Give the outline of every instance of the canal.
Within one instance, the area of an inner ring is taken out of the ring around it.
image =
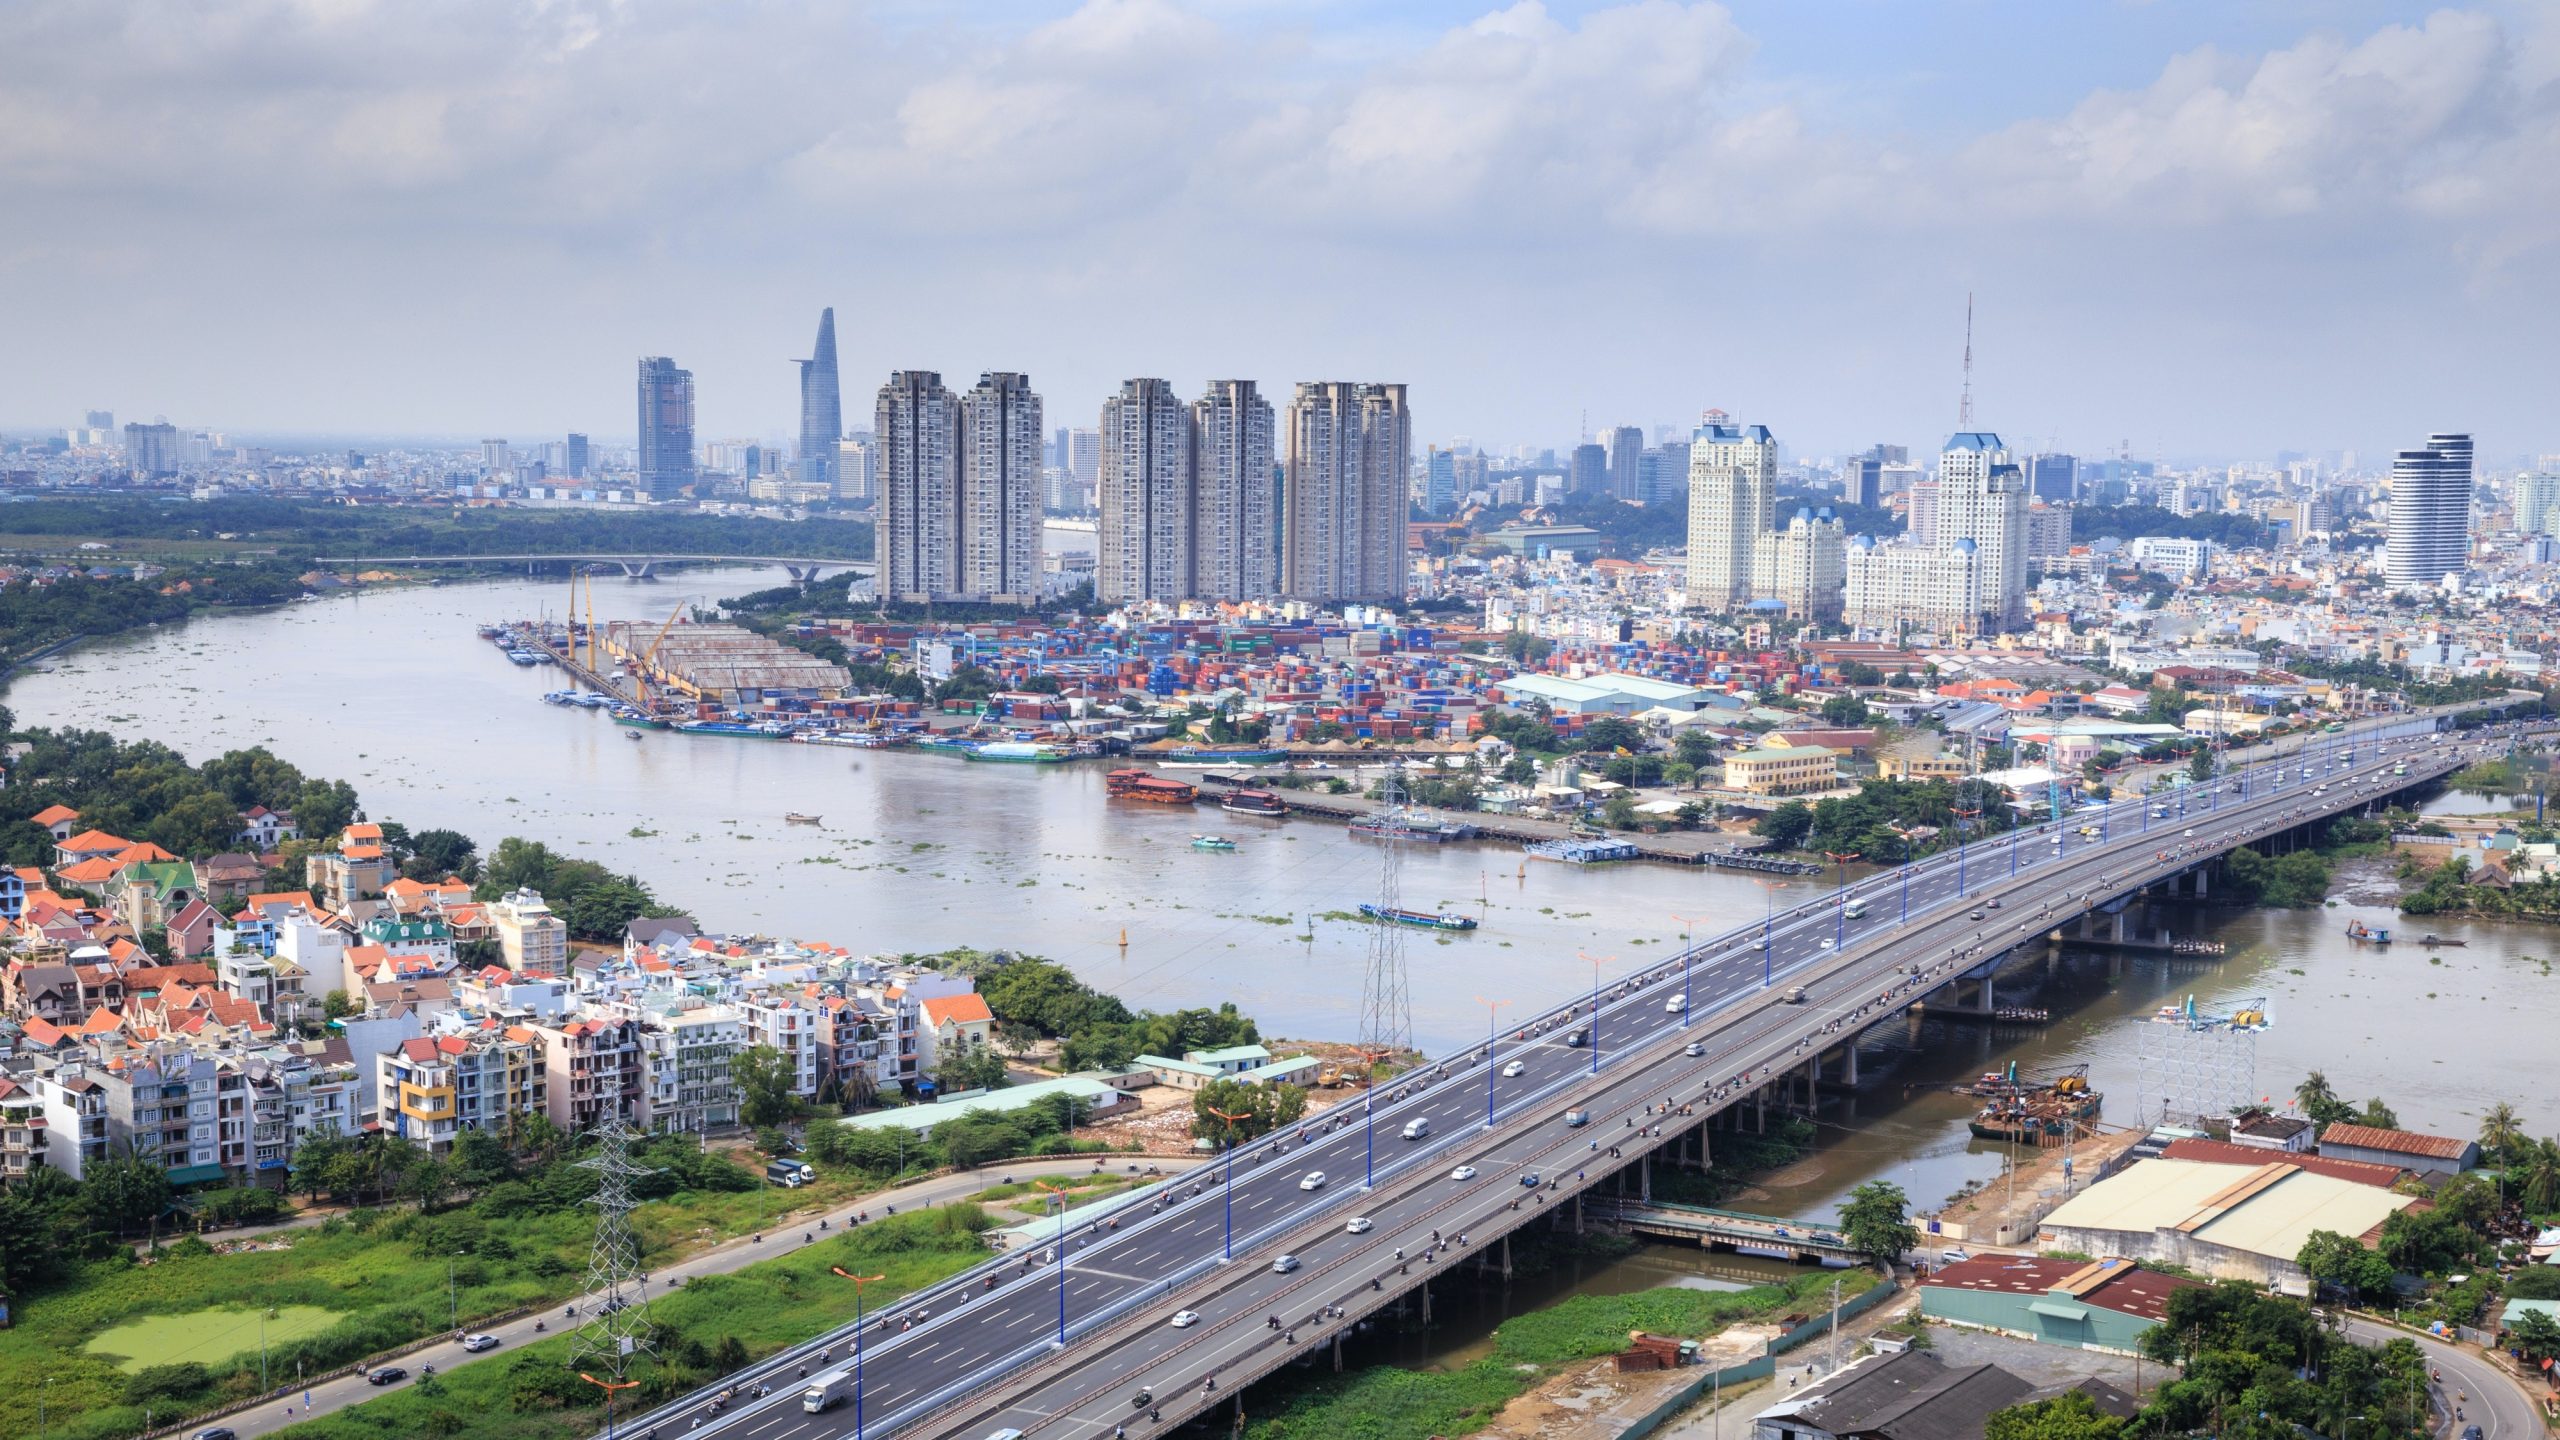
[[[986,766],[935,755],[863,754],[767,741],[652,733],[636,744],[598,713],[541,705],[559,672],[511,667],[473,629],[563,608],[564,585],[507,580],[406,589],[215,618],[100,641],[44,662],[8,685],[21,725],[82,726],[168,742],[193,758],[259,744],[312,773],[353,781],[375,817],[463,830],[488,850],[508,834],[537,838],[637,875],[715,928],[762,931],[891,952],[971,946],[1043,953],[1133,1004],[1162,1009],[1234,1001],[1274,1035],[1340,1039],[1352,1033],[1369,933],[1353,912],[1378,889],[1380,850],[1335,825],[1106,803],[1100,766]],[[2027,957],[2002,999],[2054,1010],[2056,1023],[2027,1031],[1922,1020],[1870,1042],[1869,1087],[1825,1111],[1820,1150],[1738,1204],[1779,1213],[1816,1214],[1865,1177],[1890,1176],[1925,1205],[2000,1171],[1999,1150],[1966,1134],[1970,1106],[1942,1086],[2012,1060],[2029,1069],[2086,1063],[2112,1117],[2131,1114],[2136,1030],[2157,1007],[2192,994],[2208,1007],[2266,996],[2276,1023],[2257,1042],[2256,1087],[2279,1100],[2313,1067],[2352,1099],[2381,1094],[2409,1125],[2468,1136],[2490,1102],[2510,1099],[2536,1128],[2560,1127],[2560,1090],[2546,1057],[2560,1012],[2560,933],[2525,927],[2436,921],[2467,949],[2369,951],[2343,939],[2349,917],[2393,924],[2384,884],[2368,878],[2324,911],[2248,912],[2209,908],[2165,917],[2176,931],[2226,940],[2230,952],[2210,959]],[[1527,864],[1511,846],[1463,844],[1409,849],[1402,862],[1403,904],[1462,908],[1484,922],[1466,937],[1405,933],[1418,1039],[1437,1050],[1480,1035],[1488,999],[1517,1015],[1590,983],[1589,954],[1620,972],[1675,949],[1684,933],[1739,925],[1828,885],[1665,866]],[[780,571],[740,569],[598,586],[598,618],[661,618],[686,595],[716,598],[786,582]],[[1190,835],[1210,828],[1239,839],[1233,854],[1193,850]],[[820,814],[822,829],[783,825],[789,811]]]

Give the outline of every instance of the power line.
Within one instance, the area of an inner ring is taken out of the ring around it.
[[[632,1180],[654,1172],[631,1161],[628,1148],[634,1134],[615,1116],[591,1132],[598,1143],[597,1151],[578,1166],[598,1172],[599,1186],[593,1201],[599,1212],[584,1292],[591,1316],[577,1334],[570,1359],[572,1368],[598,1358],[618,1382],[635,1354],[653,1350],[637,1235],[630,1225]]]

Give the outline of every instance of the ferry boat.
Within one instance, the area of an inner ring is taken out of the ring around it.
[[[1190,805],[1197,799],[1197,788],[1187,783],[1155,775],[1143,768],[1129,767],[1110,772],[1106,778],[1106,791],[1109,796],[1170,805]]]
[[[1236,789],[1223,794],[1219,804],[1222,810],[1233,813],[1269,816],[1284,816],[1288,813],[1285,804],[1275,792],[1258,789]]]
[[[1468,932],[1478,928],[1478,921],[1474,918],[1449,912],[1426,912],[1404,909],[1392,909],[1364,902],[1358,908],[1360,913],[1373,919],[1384,919],[1394,923],[1446,931]]]
[[[1476,833],[1474,827],[1456,822],[1432,820],[1401,812],[1392,811],[1355,818],[1348,827],[1354,835],[1383,840],[1432,843],[1444,843],[1468,839]]]
[[[965,752],[964,758],[973,762],[1042,764],[1063,762],[1069,757],[1064,751],[1048,745],[1026,742],[1004,741],[980,745]]]
[[[1232,852],[1238,848],[1234,840],[1220,835],[1208,834],[1199,834],[1191,837],[1192,848],[1207,851]]]

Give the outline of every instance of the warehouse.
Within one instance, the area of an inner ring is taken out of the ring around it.
[[[1994,1330],[2052,1344],[2127,1354],[2137,1353],[2140,1336],[2163,1318],[2170,1294],[2181,1288],[2202,1288],[2202,1282],[2152,1271],[2125,1259],[2089,1261],[1986,1254],[1946,1266],[1922,1282],[1922,1314],[1948,1323]]]
[[[2252,1167],[2154,1158],[2134,1165],[2066,1202],[2043,1221],[2037,1241],[2041,1248],[2130,1257],[2224,1278],[2267,1284],[2291,1294],[2308,1294],[2309,1280],[2295,1259],[2311,1232],[2328,1231],[2371,1241],[2389,1216],[2413,1204],[2415,1198],[2279,1161]]]

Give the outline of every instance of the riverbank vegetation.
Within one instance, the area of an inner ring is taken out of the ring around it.
[[[297,599],[305,590],[295,567],[269,561],[234,564],[173,566],[143,581],[119,576],[80,575],[38,583],[23,579],[0,585],[0,664],[13,663],[70,640],[115,634],[158,624],[174,623],[208,608],[272,605]]]
[[[1788,800],[1754,823],[1752,831],[1786,850],[1856,854],[1871,864],[1892,864],[1956,846],[1960,818],[1964,836],[1975,842],[2014,828],[2018,819],[2000,788],[1975,779],[1960,782],[1872,780],[1850,796],[1828,798],[1810,805],[1800,800]],[[1902,832],[1920,832],[1907,839]]]
[[[1141,1053],[1178,1057],[1186,1051],[1256,1043],[1260,1037],[1256,1023],[1231,1004],[1172,1012],[1132,1011],[1123,1002],[1080,981],[1066,967],[1036,956],[965,949],[903,956],[906,961],[969,975],[1008,1039],[1020,1045],[1036,1040],[1057,1040],[1061,1070],[1119,1068]]]
[[[2406,878],[2419,878],[2421,883],[2399,900],[2399,910],[2408,915],[2460,915],[2545,921],[2560,920],[2560,875],[2549,874],[2516,880],[2491,879],[2474,870],[2468,855],[2456,853],[2433,867],[2408,866]]]
[[[771,555],[868,560],[873,554],[872,527],[868,521],[813,520],[805,522],[694,513],[420,505],[362,505],[256,497],[234,497],[180,505],[155,497],[37,500],[9,506],[5,531],[21,543],[55,539],[65,551],[86,540],[109,543],[113,560],[161,554],[154,542],[167,542],[181,555],[225,548],[250,559],[264,554],[298,568],[314,556],[653,552],[722,555]]]
[[[1492,1421],[1508,1403],[1569,1365],[1625,1350],[1632,1329],[1672,1337],[1704,1337],[1734,1324],[1827,1304],[1836,1279],[1844,1302],[1875,1286],[1878,1277],[1867,1270],[1809,1272],[1786,1283],[1724,1293],[1667,1287],[1626,1294],[1579,1296],[1503,1321],[1486,1353],[1452,1370],[1417,1370],[1382,1364],[1343,1374],[1304,1369],[1290,1369],[1254,1388],[1245,1435],[1256,1440],[1417,1440],[1473,1434]]]
[[[55,859],[52,838],[30,818],[56,803],[80,811],[80,825],[160,846],[174,854],[199,857],[239,847],[240,812],[256,804],[291,813],[309,832],[333,834],[359,812],[356,792],[348,783],[309,776],[262,748],[231,751],[197,765],[158,741],[121,741],[100,731],[37,729],[12,736],[27,747],[0,793],[0,858],[15,866],[49,864]],[[0,706],[0,733],[13,733],[12,715]]]
[[[620,943],[626,926],[635,918],[674,916],[682,912],[659,901],[639,876],[615,874],[600,863],[560,854],[541,842],[511,836],[503,839],[482,866],[475,892],[483,898],[496,898],[521,887],[540,892],[576,939],[605,943]]]

